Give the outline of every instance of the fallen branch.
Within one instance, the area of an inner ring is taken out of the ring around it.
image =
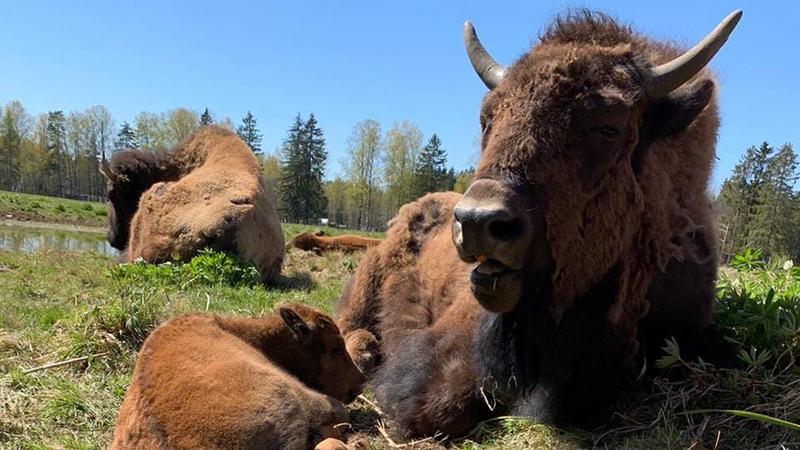
[[[78,357],[56,362],[51,363],[40,366],[24,370],[23,373],[27,374],[39,371],[63,366],[78,362],[85,361],[91,358],[105,356],[109,354],[109,352],[104,352],[91,355]]]

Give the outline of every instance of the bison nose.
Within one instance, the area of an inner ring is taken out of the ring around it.
[[[454,207],[453,236],[454,242],[462,259],[469,262],[484,258],[497,260],[507,265],[518,265],[518,255],[526,250],[530,235],[528,221],[518,208],[515,194],[498,182],[490,180],[477,180]]]

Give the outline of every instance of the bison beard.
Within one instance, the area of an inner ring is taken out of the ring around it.
[[[453,437],[464,435],[482,418],[506,412],[559,423],[586,425],[603,418],[602,411],[633,380],[646,360],[655,360],[666,337],[675,336],[684,355],[726,365],[731,354],[711,322],[717,259],[714,226],[706,194],[719,122],[712,75],[703,68],[730,33],[741,13],[731,14],[709,37],[687,53],[637,34],[601,14],[582,12],[556,20],[533,49],[507,70],[497,65],[480,45],[469,23],[466,28],[467,49],[478,74],[490,89],[481,106],[482,152],[475,179],[463,197],[451,193],[431,194],[401,208],[380,245],[368,251],[338,303],[337,320],[345,335],[364,328],[380,341],[380,365],[371,381],[381,406],[412,435],[429,435],[440,432]]]

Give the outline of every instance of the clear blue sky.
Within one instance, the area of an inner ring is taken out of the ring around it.
[[[745,14],[735,33],[711,64],[720,77],[722,121],[714,186],[720,185],[746,148],[766,140],[777,145],[789,142],[800,148],[800,58],[800,1],[595,1],[575,2],[530,0],[524,2],[422,1],[386,2],[344,1],[247,3],[235,1],[206,2],[102,1],[44,2],[3,0],[0,4],[0,103],[18,98],[32,115],[52,110],[80,110],[96,104],[106,105],[119,123],[144,110],[158,112],[181,106],[200,111],[208,106],[216,116],[229,116],[237,123],[247,110],[254,112],[264,136],[263,146],[268,152],[278,148],[294,115],[315,112],[324,130],[330,155],[329,173],[337,173],[353,124],[368,117],[379,121],[385,131],[395,121],[406,119],[416,122],[426,137],[437,132],[448,152],[450,163],[461,169],[476,163],[477,111],[484,89],[469,65],[461,43],[461,25],[468,18],[474,22],[483,41],[499,62],[509,63],[524,52],[553,15],[573,5],[606,11],[652,36],[692,44],[708,32],[731,10],[742,7]]]

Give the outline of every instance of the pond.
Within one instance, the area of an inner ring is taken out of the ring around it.
[[[92,251],[115,257],[117,252],[107,241],[104,233],[81,231],[66,229],[56,229],[0,224],[0,250],[31,253],[46,249],[55,249],[71,251]]]

